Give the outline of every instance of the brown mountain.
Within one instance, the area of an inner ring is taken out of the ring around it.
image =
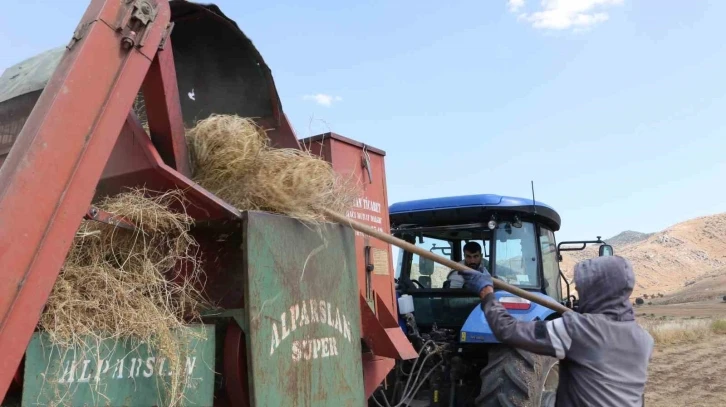
[[[726,267],[726,213],[716,215],[701,217],[677,224],[659,232],[648,234],[628,231],[606,241],[613,245],[616,254],[625,257],[632,262],[636,275],[636,287],[633,296],[665,294],[673,293],[721,268]],[[597,256],[597,249],[594,245],[581,252],[567,252],[563,254],[562,270],[570,279],[575,262],[580,260]]]

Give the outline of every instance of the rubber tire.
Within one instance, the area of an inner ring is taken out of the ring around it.
[[[519,349],[499,345],[492,348],[489,352],[489,363],[481,370],[480,375],[482,384],[480,393],[475,402],[475,407],[553,407],[556,394],[556,385],[553,392],[543,392],[544,382],[546,378],[545,373],[558,368],[556,358],[539,355]]]

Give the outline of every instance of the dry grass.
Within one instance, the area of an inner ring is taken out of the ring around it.
[[[656,346],[663,345],[671,345],[680,343],[698,341],[706,338],[711,333],[709,321],[705,320],[677,320],[673,321],[650,322],[641,324],[646,328],[653,338]]]
[[[670,407],[701,407],[722,406],[726,405],[726,355],[722,350],[726,345],[726,335],[717,335],[713,334],[703,341],[681,343],[677,345],[656,347],[652,356],[648,369],[648,379],[645,392],[645,406]]]
[[[710,328],[713,333],[720,334],[726,334],[726,320],[717,320],[712,322]]]
[[[647,320],[638,322],[652,335],[656,346],[666,346],[693,342],[702,341],[715,334],[726,334],[726,320],[715,319],[678,319],[674,320]]]
[[[329,163],[306,151],[294,149],[279,149],[270,147],[268,138],[264,131],[251,120],[232,115],[213,115],[199,122],[187,132],[187,137],[193,170],[193,179],[200,185],[241,210],[257,210],[283,214],[310,223],[326,221],[318,209],[325,208],[344,214],[352,205],[356,197],[355,184],[337,174]]]
[[[200,292],[202,272],[198,266],[197,245],[189,233],[193,220],[185,214],[172,212],[169,208],[173,203],[182,203],[182,194],[177,191],[151,195],[145,190],[138,189],[105,199],[98,208],[124,218],[137,226],[135,231],[93,221],[84,221],[79,230],[40,320],[40,328],[49,334],[52,343],[63,348],[82,348],[91,337],[97,343],[109,339],[125,342],[145,343],[153,347],[167,359],[168,365],[176,372],[170,379],[163,405],[172,406],[180,403],[185,384],[183,374],[184,355],[180,352],[181,344],[173,332],[198,317],[197,311],[203,302]]]

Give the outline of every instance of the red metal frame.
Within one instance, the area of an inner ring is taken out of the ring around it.
[[[247,371],[247,358],[246,354],[247,350],[244,333],[235,321],[231,321],[228,326],[224,346],[224,364],[225,386],[228,398],[231,406],[240,407],[249,407],[249,399]]]
[[[164,162],[170,167],[187,177],[191,177],[191,171],[179,98],[175,67],[172,52],[171,38],[167,38],[163,49],[159,51],[150,68],[143,85],[143,92],[150,136]]]
[[[364,371],[364,389],[367,399],[371,396],[382,382],[383,382],[389,373],[395,366],[395,359],[378,356],[372,353],[364,353],[362,356],[363,367]]]
[[[130,187],[144,187],[151,190],[162,191],[178,188],[184,191],[185,198],[190,203],[185,209],[187,213],[198,221],[239,218],[240,214],[238,210],[201,187],[166,164],[150,139],[134,115],[128,115],[107,163],[96,192],[98,196],[114,194]]]
[[[142,33],[144,46],[125,49],[120,45],[124,32],[115,29],[125,22],[118,20],[131,5],[125,2],[106,0],[93,0],[87,9],[75,38],[43,92],[9,154],[0,172],[0,271],[0,346],[0,395],[4,397],[20,362],[82,218],[90,205],[95,188],[136,95],[128,89],[139,89],[164,34],[170,18],[169,4],[164,0],[150,0],[157,11],[155,19]]]

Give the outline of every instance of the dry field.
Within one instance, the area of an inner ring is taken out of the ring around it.
[[[714,318],[674,318],[663,315],[655,317],[648,315],[638,317],[639,323],[650,331],[656,343],[649,369],[649,378],[646,388],[646,406],[671,407],[726,406],[726,353],[722,352],[726,345],[726,319]]]
[[[637,315],[645,317],[655,318],[659,317],[674,318],[721,318],[726,319],[726,303],[721,300],[710,300],[706,301],[702,301],[686,303],[670,304],[657,304],[641,306],[636,308]]]

